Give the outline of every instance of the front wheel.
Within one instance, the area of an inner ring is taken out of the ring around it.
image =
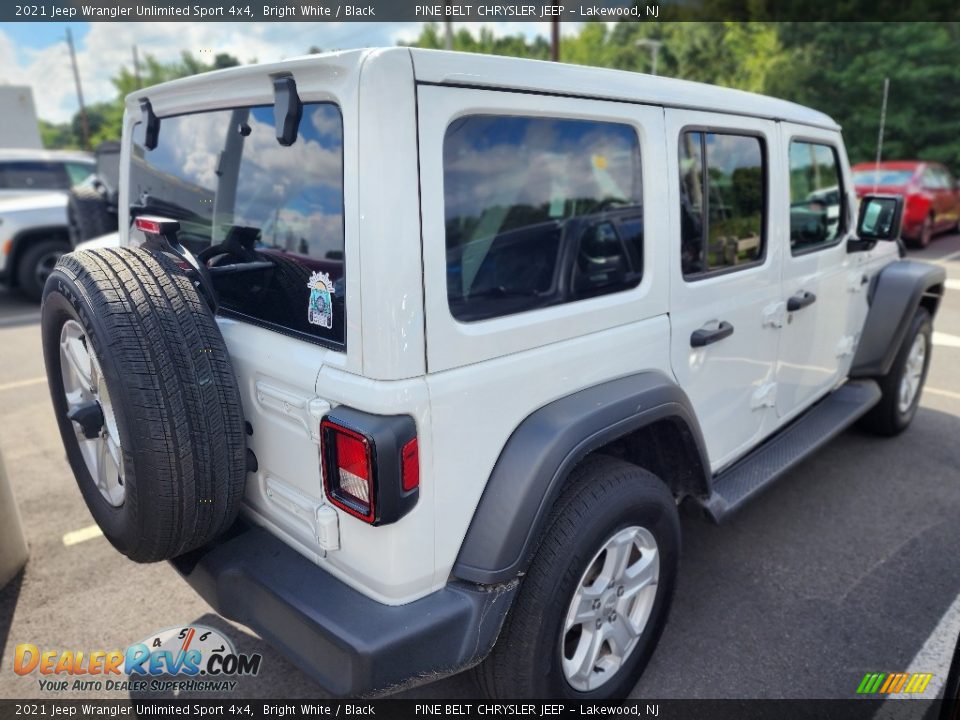
[[[909,330],[889,372],[879,380],[882,393],[881,400],[863,419],[862,425],[872,431],[885,436],[894,436],[904,431],[914,418],[929,366],[932,342],[932,324],[929,312],[921,307],[916,311]]]
[[[20,292],[31,300],[37,302],[41,300],[46,281],[54,269],[61,256],[70,251],[69,245],[59,240],[46,240],[33,244],[25,250],[18,263],[17,276]]]
[[[630,463],[604,456],[592,456],[579,465],[551,515],[548,526],[495,647],[477,672],[481,688],[488,697],[562,698],[585,701],[627,697],[655,649],[668,614],[679,564],[680,535],[678,515],[673,495],[656,476]]]
[[[933,217],[928,215],[924,220],[916,243],[919,248],[925,248],[929,246],[933,238],[934,224]]]

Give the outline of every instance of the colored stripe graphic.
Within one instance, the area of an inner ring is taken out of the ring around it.
[[[916,694],[923,693],[934,676],[930,673],[902,673],[866,673],[856,690],[857,694],[890,694],[907,693]]]
[[[872,694],[877,692],[886,675],[885,673],[866,673],[857,690],[857,694]]]

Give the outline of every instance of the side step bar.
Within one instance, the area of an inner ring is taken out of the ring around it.
[[[797,419],[746,456],[714,477],[711,495],[707,499],[696,500],[709,518],[718,523],[733,513],[792,467],[846,429],[873,407],[881,398],[880,388],[874,380],[857,380],[848,382],[822,400]]]

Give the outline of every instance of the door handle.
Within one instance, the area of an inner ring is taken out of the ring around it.
[[[803,292],[789,298],[787,302],[787,308],[788,312],[792,312],[800,310],[812,304],[816,301],[816,294],[809,292]]]
[[[701,328],[695,331],[691,334],[690,343],[691,347],[703,347],[712,344],[732,335],[734,331],[733,324],[722,320],[717,328],[713,329]]]

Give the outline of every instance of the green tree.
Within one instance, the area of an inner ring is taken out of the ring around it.
[[[141,64],[139,84],[134,73],[130,68],[122,67],[111,80],[118,93],[113,100],[91,104],[87,108],[91,147],[95,148],[102,141],[119,139],[121,134],[125,97],[141,88],[200,73],[240,65],[239,59],[226,53],[217,54],[210,63],[200,60],[188,51],[183,51],[179,60],[165,63],[157,60],[152,56],[146,56]],[[83,146],[82,121],[78,110],[69,123],[57,125],[40,121],[41,136],[44,147],[52,149],[79,148]]]
[[[782,41],[793,61],[782,64],[780,72],[770,77],[765,89],[770,93],[822,110],[843,126],[846,146],[852,163],[875,158],[884,78],[889,78],[890,82],[883,154],[885,158],[940,160],[960,172],[960,134],[957,127],[960,114],[960,42],[951,24],[911,23],[788,23],[779,28]]]

